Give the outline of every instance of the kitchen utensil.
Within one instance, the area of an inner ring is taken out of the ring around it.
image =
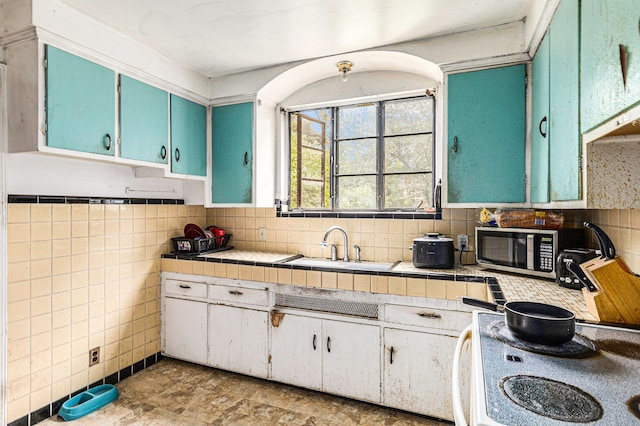
[[[197,225],[192,223],[190,223],[184,226],[184,233],[185,237],[192,239],[196,239],[198,238],[202,239],[207,237],[203,229]]]
[[[505,313],[505,322],[509,330],[517,337],[526,341],[551,345],[558,345],[570,341],[575,333],[575,313],[560,307],[536,302],[526,302],[520,301],[508,302],[503,305],[499,305],[482,300],[466,297],[461,300],[466,304]]]
[[[614,259],[616,256],[616,252],[615,247],[613,243],[607,234],[599,227],[591,222],[586,221],[582,224],[587,228],[592,230],[596,236],[598,240],[600,248],[602,254],[601,257],[610,259]]]
[[[557,256],[555,269],[556,271],[556,281],[560,286],[578,290],[584,286],[581,281],[580,276],[576,276],[573,271],[569,269],[569,265],[572,264],[578,268],[581,263],[599,256],[599,252],[595,249],[583,248],[563,249]],[[582,273],[577,275],[584,275]]]
[[[453,239],[444,237],[437,233],[429,233],[422,237],[413,239],[413,243],[411,249],[413,253],[412,259],[414,267],[421,268],[450,269],[454,267],[454,250]]]
[[[597,291],[597,287],[593,283],[587,276],[578,263],[573,262],[571,261],[566,264],[567,269],[571,272],[588,291],[593,292]]]

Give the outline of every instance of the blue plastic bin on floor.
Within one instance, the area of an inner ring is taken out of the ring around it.
[[[110,403],[119,397],[119,393],[116,387],[110,384],[103,384],[85,391],[64,402],[57,415],[67,421],[74,420],[82,417]]]

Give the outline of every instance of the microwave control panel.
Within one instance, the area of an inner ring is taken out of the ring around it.
[[[538,235],[538,259],[537,264],[538,268],[535,269],[546,272],[552,272],[554,268],[555,262],[554,256],[553,237],[549,235]]]

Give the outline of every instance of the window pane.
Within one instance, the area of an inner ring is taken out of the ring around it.
[[[338,178],[339,193],[338,208],[345,209],[376,209],[376,176],[358,176],[356,177],[344,177]]]
[[[376,173],[377,163],[376,145],[377,145],[376,139],[364,139],[360,140],[348,140],[338,142],[338,174],[367,174]]]
[[[432,134],[421,135],[388,137],[384,141],[384,171],[387,173],[412,172],[421,171],[431,171],[432,167]]]
[[[377,116],[377,104],[354,106],[342,107],[338,108],[338,139],[344,139],[377,136],[377,128],[376,124]]]
[[[323,179],[323,171],[321,166],[324,153],[321,151],[304,148],[302,150],[302,179]]]
[[[432,174],[415,174],[413,175],[395,175],[385,176],[384,183],[385,204],[384,208],[416,208],[423,202],[422,206],[432,206]]]
[[[428,97],[419,99],[392,101],[387,101],[384,108],[385,120],[384,124],[385,128],[385,135],[407,134],[411,133],[432,132],[432,112],[433,98]]]
[[[322,182],[303,181],[302,186],[302,192],[301,194],[303,207],[308,208],[315,208],[328,207],[327,200],[328,202],[328,193],[326,197],[322,192]]]

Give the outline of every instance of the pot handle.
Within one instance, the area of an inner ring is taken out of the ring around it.
[[[502,310],[497,304],[478,299],[466,297],[462,297],[462,302],[465,304],[473,306],[478,307],[489,309],[497,312]]]

